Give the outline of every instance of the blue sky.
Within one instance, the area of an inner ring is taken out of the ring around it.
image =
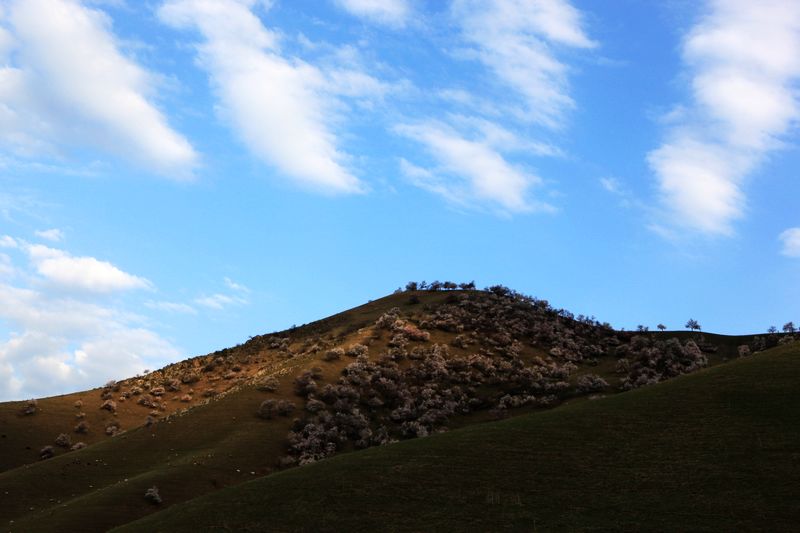
[[[800,317],[800,229],[797,130],[800,65],[800,4],[792,0],[683,2],[525,0],[175,0],[144,2],[117,0],[0,0],[0,400],[76,390],[242,342],[246,337],[312,321],[386,294],[409,280],[475,280],[479,286],[500,283],[621,328],[662,323],[677,330],[692,316],[707,330],[731,334],[756,332]]]

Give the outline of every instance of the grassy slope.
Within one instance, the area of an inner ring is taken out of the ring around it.
[[[290,420],[283,417],[268,421],[256,417],[257,406],[266,398],[285,398],[302,404],[292,391],[291,377],[312,366],[323,367],[324,383],[334,381],[350,359],[327,363],[319,360],[319,356],[302,356],[283,362],[280,367],[287,377],[276,393],[263,393],[247,387],[149,428],[133,427],[149,410],[129,403],[120,405],[120,418],[126,419],[126,432],[113,438],[105,437],[101,431],[92,431],[87,436],[69,432],[75,422],[73,401],[82,397],[91,427],[104,427],[100,420],[112,419],[112,414],[99,409],[99,389],[40,400],[38,414],[26,417],[18,416],[24,402],[0,403],[0,471],[0,506],[0,523],[4,526],[14,520],[10,531],[103,531],[156,511],[140,497],[147,488],[155,484],[172,494],[171,503],[187,500],[208,492],[270,473],[279,457],[285,453],[285,442]],[[294,330],[291,335],[298,340],[319,333],[335,334],[347,344],[358,338],[357,329],[373,322],[390,307],[401,306],[411,314],[417,307],[407,305],[408,295],[392,295]],[[38,462],[38,450],[62,431],[71,433],[74,441],[83,440],[92,445],[82,450],[66,453],[59,449],[56,458]],[[424,303],[436,304],[448,296],[443,293],[430,293]]]
[[[145,531],[386,530],[537,530],[628,531],[651,530],[691,531],[796,530],[800,512],[796,502],[800,480],[800,345],[781,347],[748,359],[739,360],[655,386],[595,401],[572,404],[549,411],[340,456],[309,466],[288,470],[180,504],[121,528],[125,532]],[[170,492],[162,489],[162,496],[169,501]]]

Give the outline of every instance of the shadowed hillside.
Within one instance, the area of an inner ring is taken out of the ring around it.
[[[800,511],[796,504],[800,475],[798,459],[800,436],[800,348],[796,345],[611,398],[588,402],[351,454],[243,484],[167,510],[118,530],[123,532],[192,531],[203,525],[207,531],[424,531],[457,530],[496,531],[796,531]]]
[[[84,392],[26,402],[0,403],[0,484],[4,490],[0,521],[12,531],[103,531],[188,500],[257,478],[288,475],[296,465],[307,465],[341,453],[375,447],[394,449],[394,443],[465,427],[496,427],[478,423],[531,413],[538,413],[564,404],[586,405],[605,404],[610,396],[660,382],[792,340],[788,337],[731,337],[689,332],[619,332],[590,318],[551,308],[548,303],[497,286],[486,290],[413,290],[401,292],[311,324],[278,333],[253,337],[242,345],[171,365],[163,369]],[[162,502],[155,504],[143,495],[156,486]],[[586,399],[605,399],[587,404]],[[556,412],[569,412],[571,405]]]

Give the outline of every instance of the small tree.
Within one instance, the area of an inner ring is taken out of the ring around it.
[[[782,329],[784,333],[790,334],[794,334],[797,330],[794,324],[790,321],[783,325]]]
[[[774,325],[768,328],[767,331],[770,334],[776,334],[778,330],[777,329]]]
[[[686,328],[692,331],[698,330],[697,331],[701,330],[701,326],[696,319],[689,319],[685,325]]]
[[[406,284],[405,289],[407,291],[414,291],[418,290],[418,283],[414,281],[411,281]]]
[[[657,329],[663,332],[664,331],[668,328],[664,325],[665,324],[660,323],[657,325]]]

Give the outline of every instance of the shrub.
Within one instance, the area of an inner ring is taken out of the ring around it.
[[[368,352],[368,347],[363,344],[357,343],[349,346],[345,352],[346,355],[352,357],[357,357],[362,355],[366,355]]]
[[[150,397],[146,396],[141,396],[137,402],[138,405],[141,405],[148,408],[152,408],[156,406],[155,405],[153,401]]]
[[[271,399],[262,402],[259,407],[258,411],[258,415],[262,418],[267,419],[272,419],[276,412],[277,404],[277,400]]]
[[[752,353],[750,347],[747,345],[739,345],[737,349],[739,357],[746,357],[751,355]]]
[[[323,358],[324,361],[329,362],[339,360],[345,353],[344,349],[338,347],[327,351],[324,355]]]
[[[392,309],[380,316],[375,323],[375,326],[380,329],[390,329],[394,326],[396,321],[398,321],[400,313],[400,308],[392,308]]]
[[[181,402],[187,403],[192,401],[192,396],[188,394],[184,394],[180,399]]]
[[[105,430],[105,434],[109,436],[113,436],[117,434],[118,433],[120,429],[118,423],[115,422],[107,426]]]
[[[60,433],[56,438],[54,442],[57,446],[64,448],[69,448],[71,445],[71,439],[69,435],[65,433]]]
[[[314,376],[318,374],[312,371],[307,371],[295,378],[294,383],[296,394],[306,397],[311,394],[317,391],[317,385]]]
[[[40,459],[44,460],[47,459],[51,458],[55,455],[55,451],[53,447],[54,446],[47,445],[49,446],[44,446],[40,451],[39,453]]]
[[[180,391],[180,387],[181,383],[180,381],[176,379],[172,379],[167,382],[166,385],[167,390],[171,391],[172,392],[176,392]]]
[[[111,412],[115,412],[117,407],[117,403],[110,399],[106,399],[102,404],[100,408],[104,410],[107,410]]]
[[[83,402],[80,400],[78,400],[73,403],[75,404],[73,404],[76,409],[80,409],[83,405]]]
[[[74,428],[74,432],[81,434],[85,434],[89,432],[89,425],[84,421],[80,421]]]
[[[577,382],[577,390],[582,393],[592,393],[601,391],[608,387],[608,383],[604,379],[597,375],[593,374],[587,374],[580,377]]]
[[[277,407],[277,413],[282,416],[289,416],[293,412],[296,407],[295,403],[287,400],[279,400]]]
[[[79,450],[86,447],[87,445],[83,442],[77,442],[71,446],[70,450],[73,451]]]
[[[420,341],[424,342],[430,340],[430,335],[427,331],[422,331],[416,327],[410,324],[406,324],[401,330],[401,331],[409,340],[414,341]]]
[[[205,397],[209,398],[214,397],[218,394],[216,390],[212,388],[209,388],[202,393],[202,396]]]
[[[27,400],[22,412],[23,415],[32,415],[36,413],[38,409],[38,400],[34,399]]]
[[[286,400],[281,400],[269,399],[261,403],[258,412],[259,416],[266,419],[273,419],[276,415],[287,416],[293,412],[296,407],[294,403]]]
[[[164,387],[158,386],[160,387],[155,387],[150,390],[149,393],[150,395],[158,397],[164,395],[166,391]]]
[[[154,505],[158,505],[162,503],[162,499],[156,486],[154,486],[147,489],[144,495],[145,500]]]
[[[277,378],[273,377],[267,377],[257,385],[257,389],[261,391],[268,392],[273,392],[277,390],[279,386],[279,382]]]
[[[181,383],[185,384],[189,384],[197,382],[201,379],[198,374],[194,372],[185,372],[180,378]]]

